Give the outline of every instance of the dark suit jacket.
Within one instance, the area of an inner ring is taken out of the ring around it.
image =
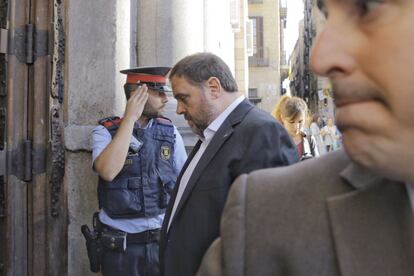
[[[181,199],[167,234],[166,230],[178,188],[177,184],[164,219],[160,247],[160,262],[163,275],[194,276],[200,264],[202,258],[209,245],[218,237],[220,218],[230,186],[237,176],[257,169],[271,167],[288,165],[298,160],[297,151],[286,131],[270,115],[255,107],[245,100],[230,114],[216,133],[194,170]],[[198,144],[189,157],[178,178],[177,183],[179,183],[183,172],[187,167],[197,150]]]
[[[351,162],[343,151],[338,151],[282,169],[267,169],[240,176],[232,187],[222,218],[220,238],[215,241],[205,256],[198,275],[203,276],[251,276],[277,275],[290,276],[403,276],[414,275],[414,219],[407,192],[404,184],[384,179]]]

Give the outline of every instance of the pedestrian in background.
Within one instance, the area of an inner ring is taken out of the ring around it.
[[[310,125],[310,131],[311,135],[313,135],[316,141],[319,153],[321,155],[325,153],[326,153],[326,148],[322,137],[320,131],[321,133],[321,130],[319,126],[322,125],[322,120],[320,116],[315,114],[312,117],[312,121]]]
[[[337,128],[334,124],[333,118],[328,116],[327,123],[321,130],[320,133],[324,140],[325,147],[327,152],[329,152],[335,150],[339,148],[340,136],[340,134]]]
[[[272,114],[285,128],[294,142],[301,160],[303,160],[318,156],[319,156],[319,152],[317,146],[315,138],[310,134],[306,134],[304,131],[304,126],[307,120],[308,109],[306,102],[302,99],[298,97],[291,97],[287,95],[283,95],[279,100],[276,105],[272,113]]]

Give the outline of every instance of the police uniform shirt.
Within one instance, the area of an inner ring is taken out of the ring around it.
[[[113,219],[108,216],[104,210],[100,210],[99,219],[105,224],[128,233],[137,233],[149,230],[161,228],[164,217],[164,213],[151,218],[118,219]],[[108,145],[112,139],[111,135],[107,129],[104,126],[100,125],[92,130],[92,163]],[[174,127],[175,140],[173,160],[174,172],[178,175],[187,158],[183,140],[175,126]],[[131,147],[136,148],[140,148],[140,142],[133,135],[131,138]],[[144,129],[152,127],[154,118],[153,120],[152,118]]]

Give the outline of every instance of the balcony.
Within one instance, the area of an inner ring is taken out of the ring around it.
[[[263,3],[263,0],[248,0],[248,4],[259,4]]]
[[[249,57],[249,67],[268,67],[270,63],[269,60],[269,52],[267,47],[262,47],[260,48],[256,48],[256,50],[253,55]]]
[[[287,1],[285,0],[280,0],[280,5],[279,3],[280,11],[280,18],[282,19],[286,19],[287,17]]]
[[[289,76],[289,66],[285,65],[281,65],[280,68],[281,81],[283,81],[283,80],[288,78]]]

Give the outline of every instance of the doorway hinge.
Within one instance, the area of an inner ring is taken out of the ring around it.
[[[7,167],[6,164],[7,160],[6,151],[4,150],[0,150],[0,176],[5,176],[7,171]]]
[[[27,181],[31,181],[32,179],[32,141],[30,140],[25,140],[24,143],[24,172],[23,179],[20,180]]]
[[[20,62],[28,64],[33,64],[38,56],[40,57],[48,55],[48,30],[37,30],[34,24],[27,24],[26,25],[12,30],[8,30],[2,29],[2,34],[1,38],[2,50],[4,49],[5,53],[11,55],[15,55]],[[7,42],[3,42],[3,36],[5,37],[4,40]]]
[[[23,181],[28,182],[32,180],[32,140],[23,140],[19,146],[11,151],[6,152],[7,155],[5,156],[6,162],[5,174],[8,175],[8,174],[16,176],[19,179]]]
[[[1,54],[5,54],[7,53],[8,39],[8,30],[6,29],[1,28],[0,31],[0,52]]]
[[[45,148],[37,148],[33,149],[32,140],[23,140],[18,147],[11,151],[0,151],[0,175],[14,175],[19,179],[23,181],[28,182],[32,181],[33,175],[41,174],[46,172],[46,152]]]

